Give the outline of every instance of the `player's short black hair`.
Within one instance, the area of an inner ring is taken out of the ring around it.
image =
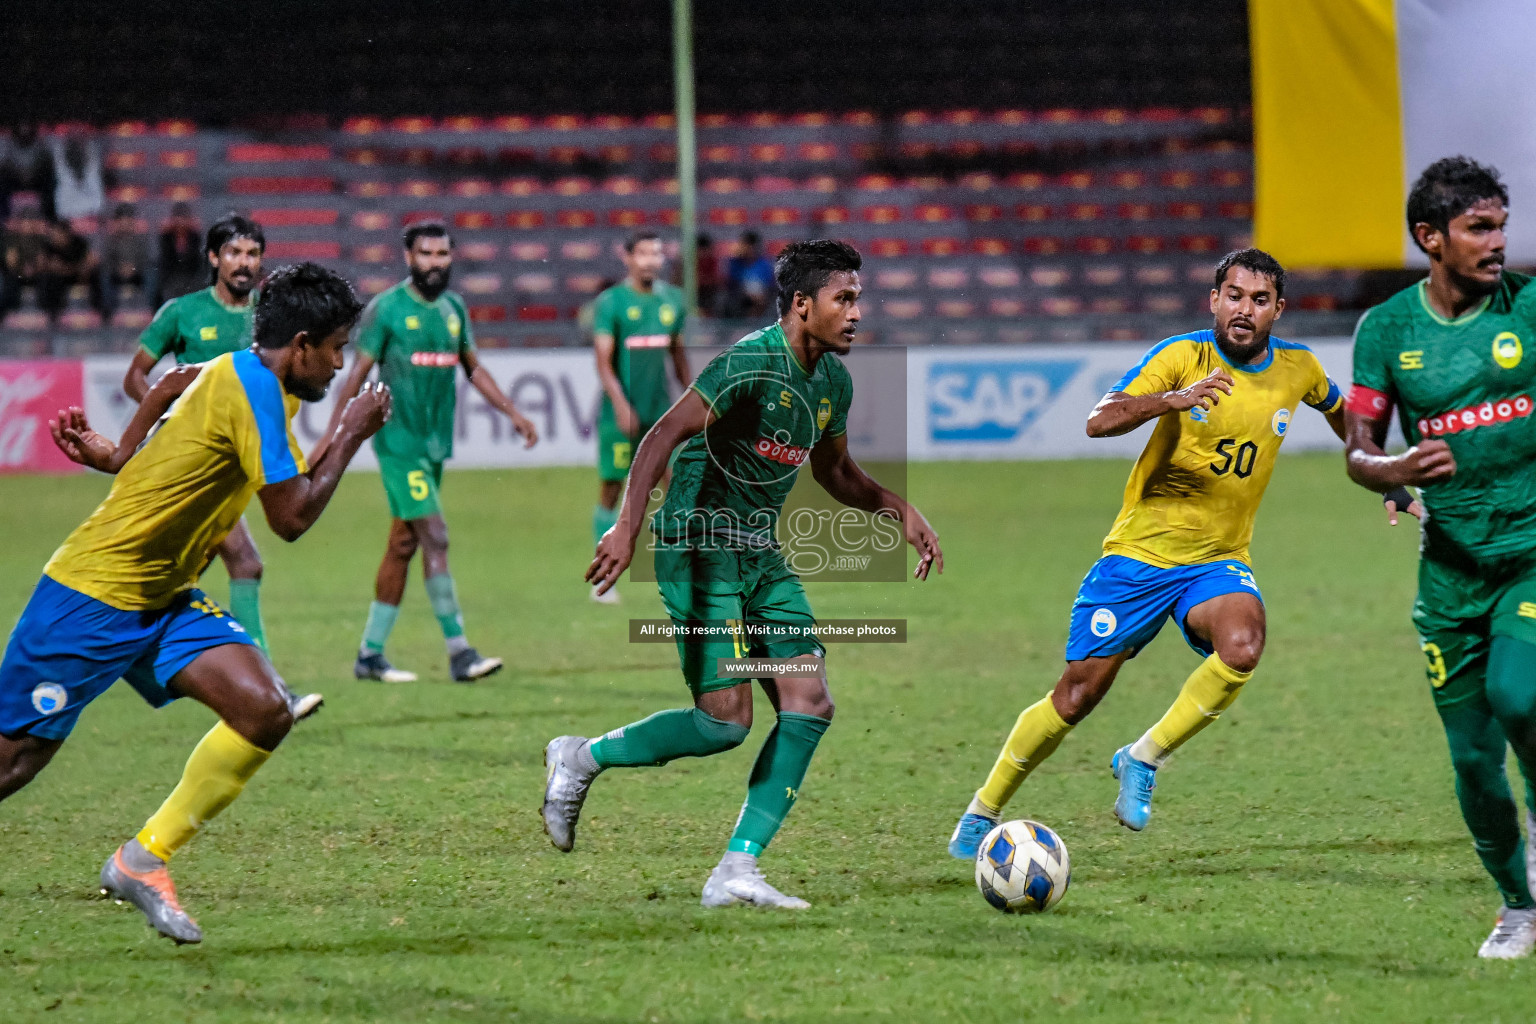
[[[440,219],[433,218],[414,221],[407,225],[402,232],[402,240],[403,248],[408,251],[412,249],[416,240],[421,237],[434,238],[446,238],[451,249],[453,244],[453,240],[446,223]]]
[[[1441,159],[1428,166],[1416,180],[1409,193],[1406,206],[1406,219],[1409,232],[1417,246],[1423,251],[1413,230],[1419,222],[1443,233],[1448,231],[1450,221],[1484,200],[1495,199],[1508,206],[1509,193],[1496,168],[1480,164],[1462,154]]]
[[[814,239],[791,243],[778,256],[774,265],[774,276],[778,289],[778,310],[781,316],[788,312],[794,296],[797,292],[814,297],[834,273],[842,271],[858,271],[862,265],[862,257],[854,247],[844,242],[831,239]]]
[[[217,256],[221,250],[223,245],[236,238],[246,238],[256,243],[265,252],[265,238],[261,227],[253,220],[233,212],[229,212],[212,224],[207,231],[205,238],[205,253]]]
[[[358,320],[363,308],[349,283],[334,272],[310,261],[278,269],[263,281],[254,311],[253,335],[256,344],[265,349],[280,349],[288,346],[297,333],[306,332],[313,341],[318,342],[340,328],[349,328]]]
[[[1214,287],[1219,290],[1225,283],[1228,272],[1235,266],[1244,268],[1254,273],[1269,277],[1274,286],[1276,300],[1284,299],[1286,272],[1281,264],[1270,254],[1260,249],[1251,247],[1227,253],[1216,265],[1214,279]]]
[[[660,234],[654,230],[642,229],[629,234],[624,243],[624,249],[626,253],[632,254],[637,244],[643,241],[660,240]]]

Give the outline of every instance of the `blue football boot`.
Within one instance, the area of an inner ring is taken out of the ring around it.
[[[998,825],[998,821],[975,813],[966,812],[957,824],[948,844],[948,852],[956,859],[975,861],[982,840]]]
[[[1156,767],[1130,756],[1130,744],[1115,752],[1110,765],[1114,776],[1119,782],[1119,792],[1114,808],[1116,816],[1122,825],[1136,831],[1145,830],[1151,815],[1151,801],[1156,782],[1155,777]]]

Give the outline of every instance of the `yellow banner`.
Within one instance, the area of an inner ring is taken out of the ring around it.
[[[1404,150],[1394,0],[1249,0],[1255,131],[1255,243],[1289,266],[1400,267],[1404,260]]]

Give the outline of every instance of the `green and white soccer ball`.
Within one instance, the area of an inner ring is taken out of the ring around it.
[[[1002,823],[989,832],[980,844],[975,869],[976,885],[989,904],[1005,913],[1031,914],[1045,912],[1057,904],[1065,894],[1070,882],[1070,863],[1068,851],[1058,834],[1043,824],[1028,820],[1016,820]]]

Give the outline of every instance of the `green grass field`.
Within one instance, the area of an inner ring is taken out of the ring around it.
[[[767,714],[744,747],[717,758],[606,775],[593,789],[575,854],[556,853],[540,831],[541,747],[555,733],[602,731],[687,699],[670,647],[627,644],[625,619],[662,614],[651,585],[627,585],[621,609],[593,606],[579,577],[588,557],[592,474],[584,470],[452,473],[446,489],[453,561],[472,641],[510,667],[478,687],[454,686],[416,574],[389,653],[424,681],[390,689],[349,678],[386,522],[377,478],[352,476],[313,533],[289,547],[256,527],[268,564],[264,603],[277,663],[294,687],[324,691],[327,710],[299,727],[230,811],[210,825],[174,864],[182,899],[208,932],[204,945],[179,949],[151,934],[137,913],[95,896],[100,863],[159,804],[212,715],[191,702],[153,713],[122,685],[92,706],[49,770],[0,809],[0,1020],[895,1021],[1512,1021],[1529,1019],[1534,966],[1475,960],[1498,903],[1455,810],[1448,760],[1408,622],[1416,544],[1411,528],[1386,529],[1375,501],[1345,481],[1337,456],[1283,459],[1258,525],[1254,564],[1271,611],[1268,653],[1240,702],[1163,772],[1152,828],[1135,835],[1115,825],[1109,755],[1156,719],[1196,660],[1171,628],[1125,671],[1116,690],[1022,791],[1010,810],[1056,826],[1073,853],[1073,889],[1053,914],[1015,919],[989,909],[943,843],[1018,711],[1046,690],[1059,670],[1069,602],[1117,507],[1124,462],[914,465],[909,486],[943,538],[949,571],[929,584],[816,585],[810,595],[821,617],[907,617],[909,644],[834,646],[828,664],[839,711],[792,816],[764,861],[770,878],[816,905],[803,915],[702,910],[698,890],[728,836]],[[14,622],[48,553],[105,491],[102,479],[0,479],[0,623]],[[206,585],[222,601],[226,583],[216,567]]]

